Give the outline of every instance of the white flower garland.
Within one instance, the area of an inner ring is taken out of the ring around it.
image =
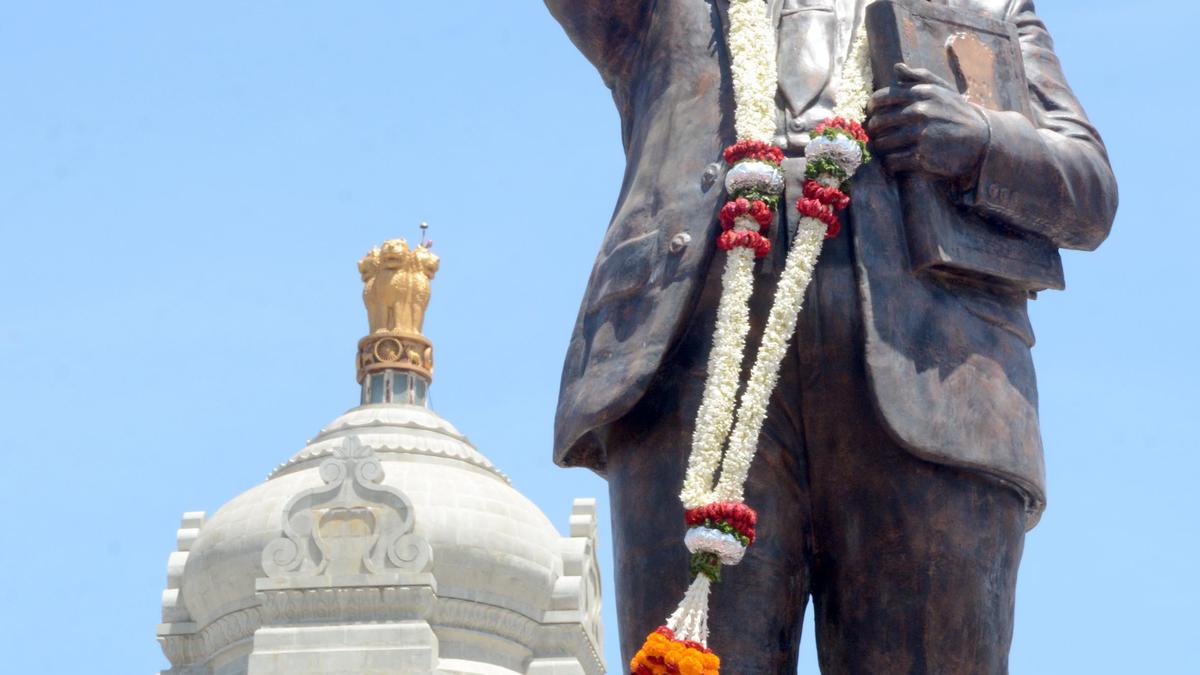
[[[811,161],[822,158],[829,159],[838,165],[847,175],[852,174],[855,169],[862,164],[863,155],[862,150],[858,143],[846,136],[839,136],[832,138],[825,136],[819,136],[811,140],[806,149],[806,158]],[[836,187],[835,183],[832,187]]]
[[[749,303],[753,290],[754,251],[739,247],[729,252],[722,280],[722,289],[707,376],[693,436],[692,448],[681,494],[685,508],[694,508],[710,501],[715,474],[722,458],[722,450],[733,423],[734,409],[749,326]],[[775,98],[777,83],[775,56],[776,42],[765,2],[761,0],[732,0],[728,11],[730,24],[728,41],[735,103],[735,127],[739,139],[770,141],[775,131]]]
[[[795,237],[780,278],[761,344],[736,413],[737,417],[721,467],[721,479],[712,496],[712,500],[742,502],[749,469],[755,455],[770,398],[777,382],[780,368],[792,336],[821,250],[827,227],[822,221],[809,217],[799,219]],[[835,115],[859,122],[863,121],[871,93],[868,83],[871,79],[865,31],[860,28],[849,55],[836,81]],[[810,161],[824,156],[837,163],[849,177],[863,161],[862,149],[846,136],[834,138],[818,137],[807,146],[806,155]],[[829,187],[841,180],[817,180]]]
[[[667,626],[674,631],[677,639],[694,641],[702,644],[706,644],[709,631],[708,626],[708,603],[711,587],[711,580],[701,573],[689,587],[682,602],[668,619]]]
[[[871,86],[873,78],[869,56],[868,43],[865,26],[860,23],[848,57],[834,82],[835,102],[833,113],[835,117],[841,117],[861,123],[865,118],[866,109],[873,92]]]
[[[777,90],[776,44],[774,27],[771,23],[766,2],[762,0],[731,0],[728,11],[729,23],[728,45],[735,106],[735,129],[739,140],[771,141],[776,129],[775,97]]]
[[[799,221],[797,230],[778,284],[760,347],[737,412],[737,419],[722,466],[721,478],[714,495],[716,501],[743,501],[745,484],[750,466],[755,455],[762,426],[765,420],[768,404],[778,378],[780,367],[795,329],[804,298],[823,244],[827,228],[820,220],[804,218]]]
[[[718,307],[713,346],[708,365],[708,373],[697,418],[681,499],[686,508],[695,508],[710,501],[715,473],[721,462],[723,446],[732,426],[744,350],[750,323],[749,302],[753,289],[754,250],[739,247],[730,251],[727,257],[722,282],[722,291]]]
[[[685,545],[692,554],[701,551],[709,551],[719,554],[722,564],[733,565],[739,564],[748,548],[732,535],[705,527],[693,527],[688,530],[684,540]]]
[[[763,338],[738,408],[735,404],[749,325],[749,301],[753,291],[753,252],[743,248],[732,249],[727,257],[707,378],[696,422],[691,453],[680,498],[687,510],[716,501],[743,501],[745,481],[756,450],[770,398],[822,246],[826,225],[816,218],[801,218],[781,276]],[[777,83],[774,33],[762,0],[732,0],[729,10],[730,23],[729,38],[735,102],[735,124],[739,139],[769,140],[775,133],[775,98]],[[864,119],[872,79],[864,27],[860,25],[848,56],[835,80],[835,115],[858,122]],[[861,148],[846,137],[818,137],[809,144],[807,152],[810,161],[825,156],[851,175],[863,159]],[[841,183],[837,178],[823,177],[817,180],[829,188]],[[722,470],[719,485],[713,486],[718,467]]]
[[[809,145],[806,153],[810,162],[826,160],[830,175],[809,176],[819,187],[811,198],[805,186],[806,216],[801,217],[781,275],[760,346],[738,406],[734,409],[750,320],[749,302],[753,292],[755,249],[737,245],[729,251],[724,270],[712,350],[681,497],[686,509],[697,516],[684,541],[694,555],[692,564],[710,565],[714,555],[719,564],[733,565],[739,563],[753,537],[753,511],[748,525],[712,521],[740,517],[723,508],[744,509],[744,488],[773,391],[826,235],[837,222],[831,204],[845,205],[849,198],[837,190],[865,159],[865,136],[858,127],[851,139],[844,129],[819,135]],[[735,104],[735,125],[739,141],[770,142],[775,132],[775,99],[777,84],[774,31],[763,0],[731,0],[729,42]],[[719,571],[692,568],[695,577],[678,608],[635,656],[630,666],[637,672],[639,663],[664,663],[663,640],[683,641],[689,672],[716,673],[720,661],[705,647],[708,635],[708,602],[713,580],[719,578]],[[862,122],[871,91],[865,32],[860,24],[857,37],[836,81],[835,115],[855,123]],[[727,176],[730,194],[765,180],[771,186],[779,175],[748,163],[738,175]],[[731,224],[737,235],[746,236],[765,224],[748,215],[738,215]],[[831,218],[829,224],[813,214]],[[718,468],[722,475],[714,489]],[[666,663],[678,669],[680,662]]]

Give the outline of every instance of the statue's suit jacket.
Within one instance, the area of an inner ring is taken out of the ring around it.
[[[599,430],[626,413],[642,397],[687,324],[714,253],[718,210],[724,199],[721,152],[734,138],[724,30],[728,0],[545,0],[549,8],[610,88],[621,117],[627,167],[615,212],[593,270],[565,359],[555,429],[555,461],[565,466],[589,466],[603,474],[606,460]],[[1026,296],[983,285],[945,283],[910,272],[900,202],[895,182],[875,161],[857,174],[851,216],[869,383],[884,427],[909,451],[928,460],[982,471],[1018,487],[1027,497],[1035,521],[1044,503],[1044,472]],[[998,224],[1040,234],[1063,248],[1094,249],[1107,236],[1116,210],[1116,186],[1103,143],[1065,81],[1049,35],[1030,0],[951,0],[949,4],[1016,24],[1034,112],[1034,123],[1017,113],[986,111],[992,135],[972,185],[959,197],[964,205]],[[784,13],[807,12],[852,27],[867,3],[863,0],[786,0]],[[799,56],[802,68],[830,70],[845,54],[833,60]],[[848,52],[849,39],[836,28],[820,33]],[[798,75],[828,80],[827,71]],[[781,51],[790,38],[780,36]]]

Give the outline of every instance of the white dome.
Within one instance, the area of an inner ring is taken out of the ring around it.
[[[262,622],[257,610],[262,603],[260,580],[270,575],[264,568],[264,551],[285,532],[289,505],[331,482],[322,469],[340,449],[352,445],[372,454],[384,471],[378,485],[402,495],[410,504],[411,533],[429,544],[438,601],[462,601],[501,608],[518,616],[510,621],[540,623],[567,606],[557,597],[567,593],[578,597],[578,609],[589,615],[598,614],[598,578],[593,570],[564,570],[564,558],[574,568],[580,553],[590,561],[593,555],[589,537],[586,551],[570,552],[582,540],[563,537],[536,506],[512,487],[507,479],[449,423],[423,406],[385,404],[360,406],[334,420],[290,460],[276,469],[266,481],[230,501],[199,527],[184,559],[175,560],[178,591],[170,598],[172,617],[164,608],[164,621],[189,620],[196,632],[208,632],[179,657],[182,661],[218,658],[222,649],[245,640]],[[599,616],[589,616],[589,632],[593,651],[599,647]],[[452,638],[439,634],[444,654],[457,658]],[[244,656],[247,649],[232,650]]]

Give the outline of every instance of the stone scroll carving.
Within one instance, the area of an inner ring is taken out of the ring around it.
[[[418,573],[428,571],[432,554],[430,544],[413,533],[414,517],[412,504],[401,491],[382,484],[384,470],[373,450],[351,437],[320,466],[320,476],[325,484],[298,494],[285,505],[282,518],[283,536],[269,543],[263,550],[262,565],[267,577],[277,579],[302,579],[323,576],[333,577],[394,572]]]

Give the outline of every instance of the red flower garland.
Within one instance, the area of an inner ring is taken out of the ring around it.
[[[704,525],[706,521],[725,522],[749,539],[751,544],[755,540],[756,532],[757,514],[752,508],[743,503],[731,502],[715,502],[685,511],[685,521],[688,526],[692,527]]]
[[[840,232],[841,224],[835,212],[849,207],[851,201],[849,196],[835,187],[825,186],[810,177],[803,185],[803,197],[796,202],[796,208],[802,216],[819,220],[827,226],[826,239],[833,238]],[[814,129],[815,136],[828,136],[845,135],[858,142],[862,150],[864,163],[870,159],[866,147],[869,137],[859,122],[838,117],[825,120]]]
[[[739,191],[730,195],[730,199],[719,211],[719,220],[724,231],[718,236],[717,247],[726,251],[739,247],[751,248],[759,258],[766,256],[771,250],[770,240],[764,235],[774,218],[775,213],[774,206],[766,200],[744,196],[757,197],[757,193]],[[730,166],[745,160],[763,161],[777,166],[783,161],[783,150],[770,144],[759,141],[748,140],[739,142],[726,148],[723,154],[726,161]],[[737,220],[743,217],[751,217],[759,226],[759,232],[734,230]]]
[[[847,120],[841,117],[835,117],[826,120],[819,124],[814,130],[815,135],[824,135],[827,130],[832,129],[837,129],[845,132],[854,139],[862,143],[867,143],[869,139],[867,134],[862,126],[859,122],[852,120]]]
[[[728,251],[736,247],[743,247],[753,249],[758,259],[765,256],[771,251],[771,242],[759,232],[731,230],[724,230],[718,238],[717,245],[721,250]]]
[[[747,160],[763,161],[777,165],[782,163],[784,157],[783,150],[767,142],[751,140],[737,142],[724,150],[724,159],[731,166],[740,161]]]
[[[796,207],[801,216],[819,220],[827,226],[825,238],[830,239],[836,237],[841,227],[840,221],[835,213],[827,206],[817,199],[802,197],[796,203]]]
[[[836,209],[844,209],[848,207],[851,201],[849,196],[837,188],[824,186],[813,180],[806,180],[803,186],[803,193],[804,197],[817,200],[823,204],[830,206]]]
[[[724,229],[730,229],[734,227],[737,218],[743,216],[751,216],[764,231],[768,227],[773,219],[774,214],[769,204],[761,200],[752,201],[743,197],[739,197],[726,203],[722,208],[719,215],[719,219]]]

